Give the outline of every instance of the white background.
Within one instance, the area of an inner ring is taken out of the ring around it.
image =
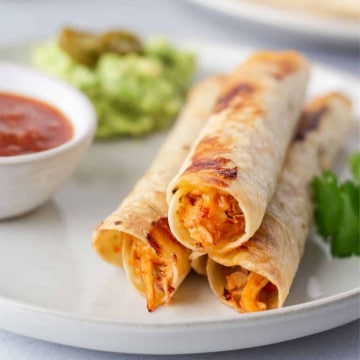
[[[235,45],[247,45],[260,48],[296,48],[304,52],[313,59],[341,69],[359,78],[359,48],[326,42],[315,37],[310,38],[285,31],[275,31],[269,27],[259,26],[205,10],[186,1],[178,0],[101,0],[0,0],[0,46],[18,41],[48,36],[55,33],[62,25],[71,24],[91,28],[125,27],[143,34],[165,34],[169,37],[203,39],[207,41],[223,42]],[[360,359],[359,332],[359,320],[345,326],[312,336],[279,344],[238,351],[199,355],[185,355],[162,358],[185,359],[300,359]],[[74,348],[31,339],[16,335],[0,330],[0,360],[84,359],[97,360],[117,359],[148,360],[157,359],[159,356],[147,356],[123,354],[115,354]]]

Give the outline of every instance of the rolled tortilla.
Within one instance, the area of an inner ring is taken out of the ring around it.
[[[168,187],[167,198],[169,205],[169,222],[171,230],[179,241],[192,250],[214,254],[226,253],[246,242],[260,226],[268,204],[272,198],[288,145],[294,133],[301,109],[309,74],[309,63],[303,56],[292,51],[282,52],[260,52],[253,56],[231,74],[226,81],[217,104],[196,143],[180,170]]]
[[[302,255],[312,216],[312,198],[310,182],[320,171],[329,167],[345,136],[351,125],[351,108],[350,101],[342,95],[337,93],[333,93],[315,99],[305,108],[297,134],[289,150],[276,192],[268,208],[261,226],[254,236],[244,245],[221,257],[214,257],[208,260],[207,273],[211,287],[220,300],[241,312],[251,312],[281,307],[285,301],[299,264]]]
[[[186,104],[176,124],[145,175],[139,180],[131,193],[126,197],[118,208],[106,220],[99,224],[93,235],[93,247],[104,260],[116,266],[124,265],[128,279],[134,286],[147,300],[147,307],[149,311],[154,310],[158,305],[169,302],[171,297],[187,275],[190,270],[189,250],[175,240],[169,228],[167,218],[168,206],[166,202],[166,188],[169,182],[179,168],[189,150],[191,145],[203,126],[216,102],[224,79],[224,76],[214,76],[203,81],[194,87],[190,93]]]

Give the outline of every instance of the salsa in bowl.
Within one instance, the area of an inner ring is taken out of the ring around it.
[[[96,127],[96,116],[92,105],[82,93],[61,81],[25,67],[5,62],[0,62],[0,219],[6,218],[22,214],[44,203],[61,184],[70,176],[93,139]]]

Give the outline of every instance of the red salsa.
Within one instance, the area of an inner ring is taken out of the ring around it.
[[[13,94],[5,93],[0,93],[0,156],[7,156],[20,155],[38,152],[53,148],[66,142],[73,136],[73,129],[71,124],[61,112],[55,108],[41,101]]]

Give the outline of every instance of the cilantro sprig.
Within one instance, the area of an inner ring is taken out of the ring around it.
[[[330,171],[324,171],[322,175],[313,179],[312,184],[314,196],[315,210],[314,214],[316,226],[319,233],[330,245],[332,255],[336,257],[345,257],[353,255],[360,255],[360,151],[349,157],[349,165],[352,175],[353,180],[347,180],[340,184],[335,174]]]

